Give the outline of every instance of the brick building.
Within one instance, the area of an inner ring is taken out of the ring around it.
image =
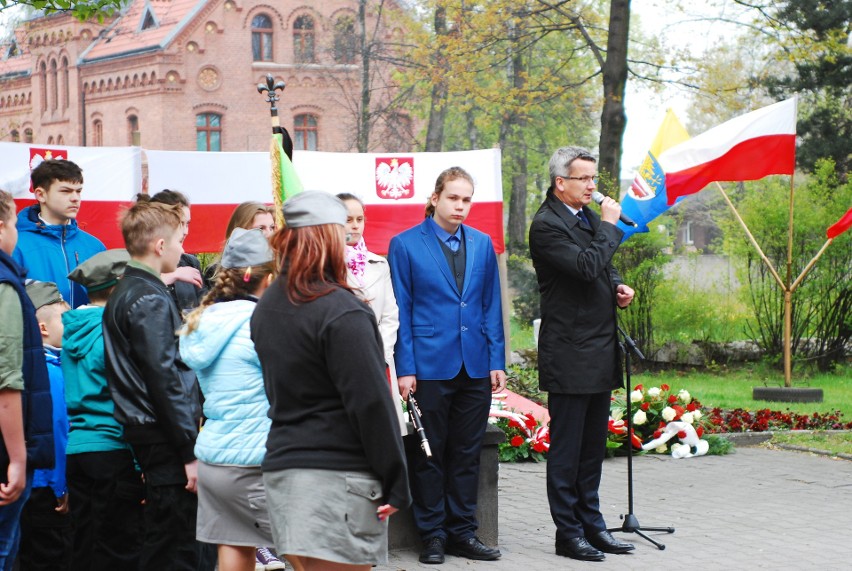
[[[101,24],[95,21],[80,22],[65,13],[32,19],[18,27],[12,40],[0,46],[0,140],[65,145],[109,146],[140,145],[152,149],[216,151],[261,151],[268,148],[270,128],[268,105],[256,89],[268,73],[287,84],[278,106],[282,124],[290,130],[296,148],[326,151],[355,151],[361,76],[358,0],[325,0],[317,2],[278,0],[132,0],[118,16]],[[376,60],[370,65],[373,120],[370,151],[409,151],[414,147],[413,122],[405,113],[387,106],[394,92],[389,69]],[[403,37],[402,15],[394,3],[385,2],[382,16],[376,13],[377,2],[368,2],[367,30],[377,29],[375,49],[388,49]]]

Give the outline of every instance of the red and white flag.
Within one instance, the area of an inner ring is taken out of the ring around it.
[[[772,174],[793,174],[795,165],[796,112],[797,104],[795,97],[735,118],[669,149],[660,155],[659,162],[666,175],[666,188],[668,204],[672,205],[680,197],[698,192],[713,181],[739,181],[756,180]]]
[[[143,188],[143,164],[147,175],[147,189],[150,195],[167,188],[185,193],[192,205],[192,224],[184,246],[187,252],[219,252],[223,245],[227,223],[235,207],[243,201],[272,202],[269,152],[223,152],[217,153],[145,150],[135,147],[52,147],[0,142],[0,188],[11,192],[19,209],[34,203],[33,195],[29,192],[31,163],[36,156],[64,156],[80,165],[84,173],[82,206],[77,219],[80,226],[100,239],[110,249],[124,246],[118,223],[121,212]],[[501,158],[499,149],[441,153],[371,154],[295,151],[293,163],[305,189],[320,190],[332,193],[348,192],[361,197],[367,207],[366,244],[373,252],[385,254],[392,236],[423,221],[425,204],[433,190],[437,176],[448,167],[461,166],[472,175],[475,185],[472,209],[466,223],[490,235],[497,253],[504,252]]]
[[[827,229],[826,233],[827,239],[833,239],[845,232],[852,226],[852,208],[850,208],[837,222]]]

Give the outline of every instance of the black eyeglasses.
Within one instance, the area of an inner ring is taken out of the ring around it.
[[[597,175],[592,176],[588,175],[586,176],[572,176],[558,177],[567,180],[576,180],[581,181],[586,186],[590,181],[597,185],[599,178]]]

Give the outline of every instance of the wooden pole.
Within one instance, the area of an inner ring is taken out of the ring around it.
[[[732,202],[729,198],[721,185],[717,182],[714,183],[731,209],[735,217],[741,225],[750,241],[757,251],[760,257],[767,267],[778,284],[782,289],[786,289],[786,285],[781,279],[774,266],[761,249],[756,240],[739,214]]]
[[[786,279],[787,286],[784,293],[784,302],[785,306],[784,319],[784,367],[785,387],[792,387],[792,352],[791,347],[792,325],[792,295],[793,291],[789,284],[791,284],[793,279],[792,274],[793,252],[794,193],[793,177],[791,175],[790,181],[789,217],[788,226],[787,274]]]
[[[802,281],[810,271],[829,245],[833,242],[833,237],[827,240],[819,251],[803,270],[790,287],[791,292],[795,291]]]

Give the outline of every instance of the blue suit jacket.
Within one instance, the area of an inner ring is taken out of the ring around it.
[[[499,277],[494,249],[489,235],[463,225],[466,253],[466,265],[463,290],[460,295],[448,263],[428,218],[420,224],[394,237],[390,243],[388,259],[391,267],[393,287],[399,309],[399,329],[394,355],[397,376],[414,375],[420,380],[446,380],[454,378],[464,365],[471,378],[488,377],[491,370],[505,370],[505,354]]]

